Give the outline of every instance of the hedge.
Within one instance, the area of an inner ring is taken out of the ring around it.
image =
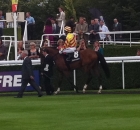
[[[3,34],[7,36],[14,36],[14,28],[4,28],[3,30]],[[21,40],[21,28],[17,28],[17,40]]]
[[[118,63],[114,63],[112,64],[108,64],[110,69],[111,76],[108,80],[105,76],[105,75],[101,68],[101,71],[103,79],[103,88],[106,89],[121,89],[122,87],[122,65]],[[131,88],[139,88],[140,86],[140,75],[139,77],[140,69],[140,63],[125,63],[125,87],[130,89]],[[128,46],[105,46],[104,51],[105,58],[106,57],[121,56],[135,56],[138,47],[140,46],[132,46],[131,48]],[[77,70],[77,86],[81,91],[86,81],[86,79],[87,75],[83,72],[81,70]],[[88,89],[98,89],[98,84],[96,75],[93,74],[93,78],[89,85]],[[0,71],[9,71],[14,70],[14,71],[22,69],[21,68],[21,66],[10,66],[8,67],[0,67]],[[71,90],[73,89],[66,79],[64,79],[61,88],[63,90]],[[54,68],[54,75],[53,80],[52,80],[55,87],[59,87],[57,85],[58,78],[59,80],[58,73],[55,67]],[[41,67],[39,66],[34,66],[34,69],[38,69]],[[15,49],[12,49],[11,53],[11,57],[12,57],[13,51]],[[71,75],[71,79],[73,80],[72,73]],[[92,47],[91,45],[90,47]]]

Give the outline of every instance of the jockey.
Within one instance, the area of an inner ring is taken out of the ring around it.
[[[71,27],[67,26],[63,29],[65,30],[66,38],[63,48],[65,48],[60,52],[59,50],[60,53],[64,53],[68,54],[69,57],[68,58],[69,61],[71,57],[71,54],[75,52],[76,50],[77,43],[76,42],[76,38],[74,34],[72,33],[71,32]]]
[[[65,30],[66,38],[65,42],[63,46],[63,51],[60,52],[63,53],[73,53],[76,49],[77,43],[76,42],[76,38],[74,34],[72,33],[71,32],[71,27],[66,26],[64,29]]]

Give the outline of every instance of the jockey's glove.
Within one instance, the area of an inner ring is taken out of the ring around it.
[[[59,49],[59,54],[62,54],[64,52],[60,50]]]

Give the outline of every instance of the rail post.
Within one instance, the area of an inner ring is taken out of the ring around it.
[[[123,89],[125,89],[125,81],[124,68],[124,61],[122,59],[122,81]]]
[[[132,42],[131,36],[131,32],[130,35],[130,48],[132,45],[131,40]]]
[[[74,84],[76,87],[76,70],[73,71],[74,75]]]

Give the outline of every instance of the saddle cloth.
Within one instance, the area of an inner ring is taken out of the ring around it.
[[[65,54],[65,60],[71,62],[77,61],[80,60],[80,53],[78,51],[74,51],[76,52],[70,53]]]

